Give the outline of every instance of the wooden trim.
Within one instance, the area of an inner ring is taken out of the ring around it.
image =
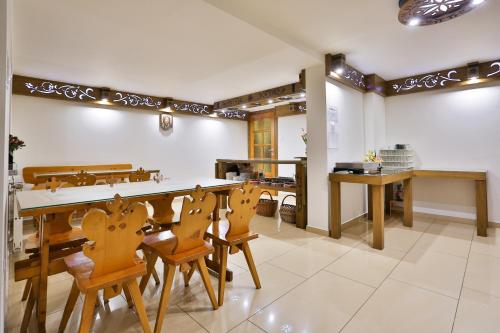
[[[333,59],[337,58],[343,54],[335,55],[325,54],[325,74],[329,82],[335,81],[362,92],[374,92],[384,97],[396,96],[413,93],[458,87],[475,87],[480,84],[489,83],[495,81],[500,81],[500,59],[481,63],[471,63],[466,66],[445,69],[438,71],[427,73],[386,81],[381,77],[376,74],[365,75],[360,71],[353,67],[347,64],[344,65],[344,72],[340,75],[333,72]],[[477,80],[473,81],[469,80],[468,75],[468,66],[477,66],[479,70],[479,76]]]
[[[23,168],[23,179],[25,183],[36,184],[38,181],[36,176],[35,178],[35,173],[61,172],[69,172],[73,171],[77,172],[82,171],[91,171],[114,170],[132,170],[132,164],[110,164],[108,165],[86,165],[64,166],[32,166]]]
[[[307,110],[306,107],[306,102],[304,101],[302,102],[294,102],[284,105],[280,105],[275,107],[277,117],[283,117],[296,115],[301,114],[305,114]]]
[[[325,73],[328,79],[339,82],[349,87],[362,92],[366,92],[366,88],[367,84],[366,79],[366,75],[357,69],[351,66],[346,63],[342,74],[338,74],[334,72],[333,64],[333,60],[337,55],[325,54]]]
[[[268,100],[271,99],[273,100],[278,99],[281,97],[287,97],[295,95],[302,93],[303,88],[300,82],[297,82],[265,90],[237,97],[215,102],[214,105],[214,109],[218,110],[236,108],[241,108],[244,106],[251,107],[263,105],[268,104]],[[275,101],[279,103],[279,100]]]
[[[483,171],[458,171],[436,170],[427,170],[424,169],[420,170],[413,170],[413,176],[417,177],[440,178],[468,179],[473,180],[486,180],[487,176],[487,172]]]
[[[230,110],[214,112],[213,105],[173,99],[166,97],[161,97],[138,94],[130,92],[120,91],[102,87],[101,88],[46,79],[35,78],[26,76],[14,75],[12,91],[13,94],[61,100],[95,105],[96,104],[113,107],[121,107],[142,110],[148,110],[158,112],[169,112],[166,108],[170,108],[170,112],[193,115],[202,116],[216,117],[235,120],[246,120],[248,112],[240,110]]]

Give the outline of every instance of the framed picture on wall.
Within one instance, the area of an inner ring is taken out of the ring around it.
[[[339,124],[338,109],[334,106],[328,106],[327,113],[327,148],[330,149],[334,149],[338,147],[338,122]]]
[[[160,129],[166,131],[173,129],[173,116],[169,114],[161,113],[159,119]]]

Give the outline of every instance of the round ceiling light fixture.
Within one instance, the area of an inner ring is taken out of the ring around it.
[[[399,20],[402,24],[415,26],[416,25],[422,26],[435,24],[451,20],[468,12],[484,2],[484,0],[399,0],[399,5],[400,9],[399,14]]]

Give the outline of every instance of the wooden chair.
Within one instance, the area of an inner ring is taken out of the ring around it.
[[[241,188],[232,190],[229,195],[228,206],[230,211],[226,212],[227,221],[220,221],[218,227],[212,227],[208,230],[206,235],[211,239],[219,252],[220,262],[218,294],[218,305],[223,306],[226,277],[228,250],[229,248],[229,254],[234,254],[241,250],[243,251],[246,261],[254,282],[256,289],[260,289],[261,285],[260,281],[248,242],[253,239],[258,238],[258,234],[251,232],[249,228],[250,222],[256,212],[256,206],[259,200],[261,190],[257,187],[252,185],[247,182]]]
[[[141,166],[137,171],[130,173],[129,178],[129,182],[138,182],[149,181],[151,178],[151,174],[150,172],[146,172]]]
[[[75,175],[70,176],[65,179],[68,183],[73,185],[76,186],[91,186],[96,184],[97,178],[95,175],[91,174],[88,173],[82,170],[83,171],[81,171]]]
[[[216,204],[216,196],[212,193],[205,193],[199,186],[190,194],[190,198],[184,197],[179,224],[175,224],[170,230],[146,236],[142,245],[149,253],[147,266],[148,270],[146,275],[141,279],[140,290],[144,291],[159,256],[164,264],[164,284],[158,310],[154,332],[159,333],[167,310],[170,293],[175,273],[176,267],[180,265],[180,270],[184,275],[185,280],[188,280],[187,276],[193,272],[195,267],[197,267],[214,309],[218,308],[213,289],[210,280],[204,257],[214,252],[212,245],[204,240],[204,235],[207,229],[212,222],[212,214]]]
[[[83,251],[64,258],[69,273],[74,276],[74,282],[64,311],[59,330],[62,333],[65,329],[78,297],[81,291],[85,296],[79,332],[90,332],[98,290],[112,288],[117,294],[121,293],[122,288],[130,295],[135,305],[140,322],[144,332],[151,332],[145,309],[136,279],[146,273],[146,263],[136,256],[136,250],[145,237],[141,228],[147,218],[147,210],[143,203],[135,203],[129,206],[117,193],[113,201],[107,203],[107,209],[112,213],[109,215],[101,209],[91,209],[84,217],[82,223],[82,230],[89,241],[83,245]]]
[[[39,216],[34,218],[37,225],[42,222],[42,218],[46,218],[51,225],[50,232],[49,241],[50,261],[59,259],[64,256],[81,250],[81,246],[86,240],[81,229],[72,227],[70,223],[74,212],[65,212],[64,213],[50,214],[45,217]],[[33,310],[38,291],[37,285],[38,279],[28,278],[22,296],[22,301],[28,300],[25,310],[21,326],[21,332],[26,332]],[[39,258],[40,242],[38,232],[25,239],[24,248],[25,253],[30,255],[29,258],[33,260]],[[75,187],[75,185],[69,183],[65,183],[54,178],[52,178],[49,182],[36,185],[31,190],[48,190],[55,191],[59,188]]]

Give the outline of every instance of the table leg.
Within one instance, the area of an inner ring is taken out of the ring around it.
[[[43,217],[39,227],[40,249],[40,269],[39,290],[37,304],[38,324],[38,328],[39,332],[45,332],[46,311],[47,301],[48,274],[49,256],[49,241],[51,224],[47,220],[45,217]]]
[[[487,187],[486,180],[476,180],[476,203],[477,231],[477,235],[480,236],[487,237],[488,218],[487,195]]]
[[[403,181],[404,191],[404,211],[403,224],[407,227],[413,227],[413,199],[412,182],[412,178],[408,178]]]
[[[372,194],[373,216],[373,248],[380,250],[383,250],[384,246],[384,185],[372,185]]]
[[[205,258],[205,261],[210,274],[218,277],[218,274],[220,266],[220,248],[214,244],[215,250],[211,259],[208,257]],[[219,236],[220,207],[222,201],[221,198],[226,196],[221,194],[215,193],[217,197],[216,204],[213,213],[213,220],[212,231],[214,235]],[[226,269],[226,281],[230,282],[233,278],[233,273],[230,269]]]
[[[330,223],[330,237],[337,239],[341,238],[341,183],[333,181],[331,183],[331,200]]]
[[[367,201],[368,209],[367,218],[368,220],[372,220],[373,218],[373,211],[372,192],[372,185],[367,185],[368,194],[367,197]]]

